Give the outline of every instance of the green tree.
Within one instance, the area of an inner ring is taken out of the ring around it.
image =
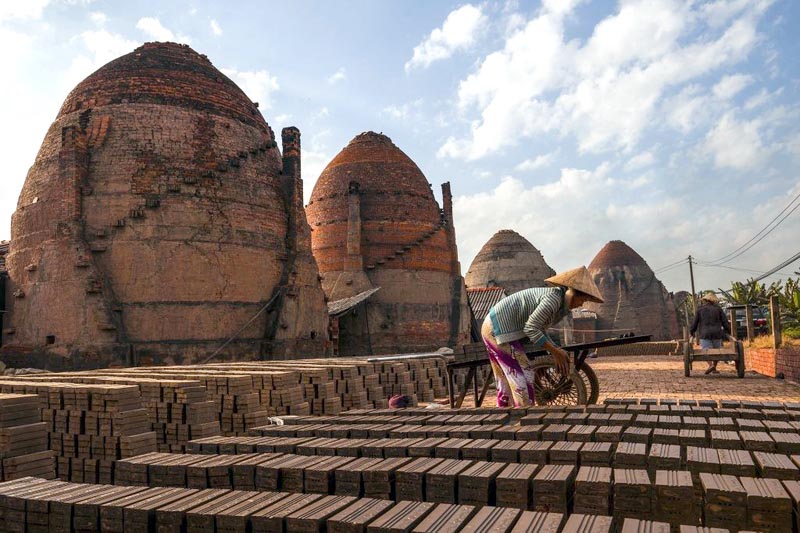
[[[729,305],[743,305],[750,304],[762,306],[767,304],[771,295],[777,294],[781,294],[781,282],[774,282],[768,287],[763,283],[759,283],[755,280],[751,278],[745,282],[733,282],[729,290],[721,289],[717,289],[723,294],[724,298]]]
[[[778,293],[781,312],[781,323],[783,328],[794,329],[800,329],[800,278],[795,279],[789,278],[783,286],[783,290]]]

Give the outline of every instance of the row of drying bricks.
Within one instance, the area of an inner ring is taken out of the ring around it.
[[[775,478],[762,479],[696,471],[654,470],[590,466],[522,464],[435,458],[396,457],[387,459],[328,456],[306,456],[274,453],[233,455],[181,455],[156,453],[117,462],[117,484],[127,485],[210,488],[330,494],[402,501],[423,501],[480,506],[491,505],[549,512],[613,515],[618,518],[659,519],[676,525],[700,523],[705,509],[706,525],[728,525],[727,519],[742,514],[736,525],[743,529],[746,519],[762,526],[772,517],[780,523],[790,521],[800,493],[800,482],[792,480],[781,481]]]
[[[671,533],[670,525],[664,522],[574,513],[567,518],[563,513],[524,511],[519,509],[409,501],[397,502],[368,498],[211,489],[156,488],[91,485],[26,478],[0,484],[0,521],[10,533],[69,532],[176,532],[260,533],[264,532],[393,533],[447,533],[462,532],[531,533],[612,533]],[[679,533],[728,533],[727,529],[711,529],[699,526],[680,525]]]
[[[635,442],[601,443],[588,443],[561,441],[504,441],[488,439],[448,439],[444,438],[390,439],[337,439],[306,437],[296,438],[268,437],[211,437],[190,442],[189,452],[201,454],[218,454],[286,453],[304,456],[327,456],[385,458],[401,457],[454,459],[469,461],[490,461],[500,463],[583,465],[646,469],[652,472],[657,469],[668,469],[785,479],[800,479],[800,456],[768,452],[655,443],[651,445]],[[139,460],[136,456],[126,461],[117,461],[117,467]]]
[[[494,424],[462,426],[448,425],[442,426],[382,424],[315,424],[284,426],[271,425],[253,428],[247,432],[252,435],[282,437],[319,437],[341,439],[369,439],[448,438],[493,440],[527,442],[532,441],[608,442],[627,442],[677,444],[685,446],[710,446],[716,448],[792,453],[800,453],[800,431],[791,426],[777,426],[777,424],[797,424],[797,422],[776,422],[771,426],[764,425],[746,430],[731,430],[735,423],[731,420],[712,427],[672,428],[638,426],[639,421],[633,420],[616,425],[598,426],[586,424],[548,424],[503,426]]]

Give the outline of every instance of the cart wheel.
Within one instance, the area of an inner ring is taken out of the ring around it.
[[[531,365],[534,378],[534,392],[536,405],[585,405],[587,401],[587,390],[584,382],[579,375],[572,371],[567,377],[560,373],[555,367],[553,356],[538,356]]]
[[[745,368],[744,353],[742,345],[740,342],[735,342],[735,348],[737,356],[736,365],[737,374],[738,378],[745,378]]]
[[[599,384],[599,380],[594,370],[585,362],[577,372],[577,373],[583,381],[586,388],[587,396],[587,404],[596,404],[599,398],[600,387]]]
[[[684,371],[685,377],[690,377],[691,373],[692,364],[691,363],[691,341],[687,341],[684,346]]]

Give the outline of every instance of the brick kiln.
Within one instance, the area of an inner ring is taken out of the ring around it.
[[[105,65],[80,83],[68,96],[47,134],[24,184],[12,222],[12,246],[6,259],[9,276],[8,297],[10,312],[5,320],[3,340],[6,358],[22,354],[29,366],[101,367],[116,362],[156,362],[187,363],[204,359],[239,331],[222,355],[230,358],[285,357],[320,355],[327,341],[328,319],[302,203],[299,131],[293,127],[282,130],[283,157],[270,128],[249,98],[205,57],[187,46],[170,43],[149,43]]]
[[[458,261],[449,184],[443,184],[444,209],[439,208],[427,180],[415,163],[384,135],[367,131],[355,137],[328,165],[319,177],[306,210],[312,230],[312,249],[323,277],[322,286],[329,299],[340,300],[380,287],[356,312],[343,315],[339,320],[338,348],[341,355],[419,351],[460,344],[466,341],[469,329],[466,295]]]
[[[589,302],[584,307],[596,313],[598,318],[597,325],[598,331],[607,336],[614,336],[632,331],[638,334],[651,334],[654,340],[666,340],[679,338],[676,310],[671,296],[642,257],[622,241],[614,240],[606,244],[595,257],[588,267],[604,298],[604,303],[598,304]]]
[[[502,287],[507,295],[529,288],[548,286],[543,280],[557,273],[547,264],[540,251],[524,237],[513,230],[503,229],[494,234],[484,245],[474,259],[465,277],[467,287],[472,290],[481,287]],[[571,317],[566,317],[550,329],[549,334],[560,342],[572,341],[572,330],[573,326]],[[474,308],[472,314],[477,314]]]
[[[465,276],[466,285],[470,288],[477,287],[490,287],[494,286],[503,287],[508,295],[527,288],[545,286],[544,279],[556,274],[555,271],[546,263],[540,251],[533,246],[525,237],[510,229],[503,229],[494,234],[484,245],[474,259]]]

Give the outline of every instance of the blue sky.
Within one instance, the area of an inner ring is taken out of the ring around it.
[[[715,289],[770,269],[800,250],[800,174],[800,39],[800,3],[793,0],[641,1],[544,0],[472,3],[445,1],[202,1],[2,0],[0,7],[0,68],[4,75],[0,96],[4,106],[0,145],[4,179],[0,180],[0,239],[8,238],[16,199],[46,131],[70,89],[97,68],[149,40],[186,42],[239,84],[259,106],[274,131],[293,124],[302,130],[306,200],[324,165],[360,131],[383,131],[421,167],[439,198],[439,183],[451,181],[454,197],[456,228],[463,273],[485,241],[499,229],[513,228],[533,243],[556,271],[588,263],[608,240],[623,239],[644,257],[670,291],[688,289],[688,265],[677,262],[691,254],[701,262],[695,269],[697,287]],[[781,222],[753,247],[723,263],[729,254]],[[780,272],[788,274],[800,268],[797,262]]]

